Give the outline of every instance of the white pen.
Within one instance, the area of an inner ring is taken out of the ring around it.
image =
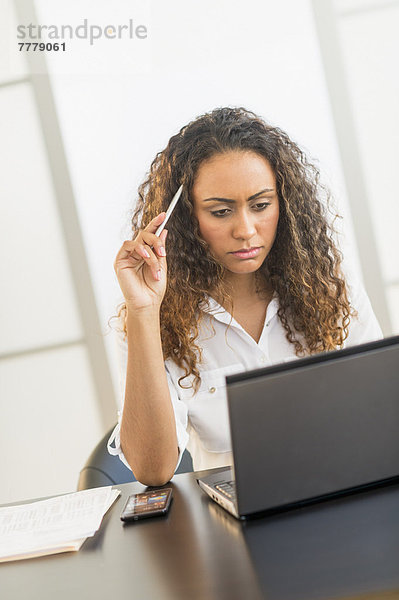
[[[170,217],[176,204],[180,197],[183,189],[183,185],[181,185],[177,191],[170,204],[166,212],[166,216],[164,220],[161,224],[157,229],[155,233],[156,236],[159,237]]]

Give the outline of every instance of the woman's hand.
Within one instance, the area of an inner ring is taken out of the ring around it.
[[[129,311],[134,311],[149,308],[160,308],[166,289],[167,277],[167,265],[165,247],[165,242],[168,230],[164,229],[158,238],[154,233],[165,218],[166,213],[162,212],[149,223],[145,229],[139,231],[134,241],[125,241],[119,251],[114,262],[114,268]]]

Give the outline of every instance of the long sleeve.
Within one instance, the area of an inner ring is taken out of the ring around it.
[[[355,345],[383,338],[383,334],[381,328],[375,315],[369,298],[362,283],[358,279],[352,278],[349,284],[349,291],[351,306],[357,311],[358,316],[351,319],[349,330],[349,334],[347,339],[345,345]]]

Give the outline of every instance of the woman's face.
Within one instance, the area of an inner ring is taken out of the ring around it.
[[[236,151],[225,154],[219,154],[202,163],[197,172],[193,188],[194,212],[198,220],[201,236],[209,244],[213,257],[233,274],[246,274],[254,272],[260,267],[271,249],[275,238],[279,216],[279,205],[276,187],[276,179],[270,163],[263,157],[251,151],[241,152]]]

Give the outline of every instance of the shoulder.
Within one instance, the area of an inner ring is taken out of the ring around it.
[[[344,345],[354,345],[383,338],[382,331],[375,314],[369,297],[363,284],[360,278],[357,274],[350,272],[346,277],[348,296],[351,308],[356,312],[351,318],[349,326],[349,335]]]

